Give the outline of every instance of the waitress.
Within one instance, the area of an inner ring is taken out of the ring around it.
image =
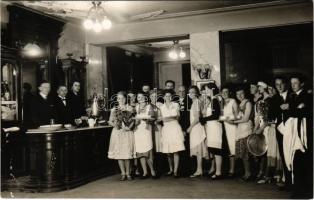
[[[152,107],[148,102],[148,98],[147,94],[142,91],[140,91],[137,95],[137,99],[138,103],[136,107],[136,127],[134,133],[136,156],[136,157],[140,159],[140,162],[143,170],[143,174],[141,178],[144,179],[148,177],[147,166],[148,165],[150,169],[151,175],[154,178],[156,178],[156,174],[153,165],[153,155],[152,148],[153,150],[152,131],[151,122],[148,120],[153,120],[153,112]]]
[[[175,178],[178,178],[179,156],[179,152],[185,150],[184,141],[184,137],[182,129],[178,121],[180,115],[180,111],[179,104],[174,102],[172,98],[174,94],[173,90],[168,89],[164,91],[164,104],[160,107],[161,113],[161,120],[163,121],[162,134],[162,152],[167,154],[168,156],[169,171],[166,175],[174,175]]]
[[[121,171],[121,176],[120,181],[132,180],[130,166],[130,160],[135,157],[134,144],[134,134],[133,136],[134,119],[132,122],[132,118],[135,111],[131,107],[126,104],[126,93],[121,91],[117,93],[118,106],[112,109],[108,123],[113,127],[112,131],[109,145],[108,158],[118,160],[119,167]]]
[[[208,151],[209,151],[210,155],[213,159],[211,163],[211,167],[209,172],[209,176],[210,176],[212,180],[216,180],[222,178],[221,166],[222,168],[222,124],[218,120],[220,116],[220,105],[218,99],[214,96],[219,93],[219,89],[214,82],[209,82],[211,83],[206,84],[202,89],[207,97],[203,103],[204,106],[202,110],[203,117],[200,118],[201,124],[205,125],[206,134]]]

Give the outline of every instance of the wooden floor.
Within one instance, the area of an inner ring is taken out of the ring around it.
[[[103,178],[77,188],[65,191],[52,193],[33,193],[13,192],[3,191],[0,195],[4,198],[84,198],[190,198],[197,199],[204,198],[208,199],[219,198],[242,198],[275,199],[287,199],[290,195],[288,192],[278,191],[276,186],[268,184],[266,185],[258,185],[254,182],[244,182],[238,179],[228,180],[227,179],[223,180],[212,181],[207,178],[198,178],[194,179],[190,178],[183,178],[175,179],[172,177],[162,177],[156,180],[150,179],[143,180],[139,179],[136,179],[132,181],[119,181],[120,175],[115,175],[109,177]]]

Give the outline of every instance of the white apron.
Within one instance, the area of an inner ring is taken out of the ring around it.
[[[147,125],[147,124],[145,121],[141,120],[140,124],[137,126],[134,132],[135,146],[135,151],[138,153],[144,153],[150,151],[153,147],[152,138],[152,134],[151,125]],[[146,108],[145,113],[140,113],[138,112],[139,108],[139,105],[137,105],[136,109],[137,113],[136,117],[149,117],[149,115],[150,105],[147,105]]]

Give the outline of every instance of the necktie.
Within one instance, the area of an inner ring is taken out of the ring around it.
[[[62,101],[65,106],[66,104],[66,98],[62,98]]]

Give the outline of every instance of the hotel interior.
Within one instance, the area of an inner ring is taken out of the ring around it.
[[[164,1],[9,1],[1,0],[1,198],[102,198],[249,199],[276,199],[313,198],[313,0],[246,0]]]

